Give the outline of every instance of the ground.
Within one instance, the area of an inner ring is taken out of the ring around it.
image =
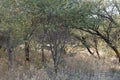
[[[67,53],[64,58],[64,59],[59,66],[59,70],[57,75],[56,78],[54,73],[53,66],[53,62],[51,58],[50,53],[48,50],[45,50],[46,57],[47,63],[46,67],[43,66],[40,61],[41,59],[40,54],[41,56],[40,51],[31,50],[30,55],[31,60],[30,62],[26,62],[24,58],[24,51],[22,50],[16,49],[15,52],[13,65],[11,69],[8,69],[7,62],[7,58],[5,57],[1,57],[0,60],[0,80],[119,80],[120,78],[120,65],[118,61],[115,56],[111,57],[103,57],[99,60],[96,56],[89,55],[89,54],[86,49],[77,47],[78,48],[71,48],[71,49],[67,51]],[[102,57],[104,54],[104,53],[101,49],[101,51],[100,52]]]

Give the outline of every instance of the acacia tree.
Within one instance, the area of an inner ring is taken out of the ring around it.
[[[118,2],[114,2],[114,5],[111,1],[109,2],[100,0],[96,1],[92,0],[94,1],[73,1],[72,4],[70,0],[70,2],[68,2],[67,6],[64,10],[64,12],[67,12],[66,17],[65,15],[64,21],[65,19],[68,24],[69,22],[69,26],[72,26],[70,27],[75,28],[89,33],[90,34],[95,35],[102,39],[106,43],[107,43],[110,48],[114,51],[119,59],[120,62],[120,54],[118,50],[118,44],[115,43],[119,41],[117,40],[115,40],[115,35],[114,37],[115,33],[113,32],[119,32],[119,21],[118,23],[119,19],[116,17],[119,17],[119,9],[118,5],[119,6]],[[118,33],[115,34],[118,35]]]
[[[84,31],[89,33],[93,35],[97,35],[98,36],[105,41],[105,44],[106,42],[109,46],[116,54],[119,59],[120,62],[120,54],[117,47],[118,45],[115,43],[117,42],[113,36],[115,31],[116,32],[119,31],[119,27],[118,27],[119,25],[117,21],[115,20],[116,16],[117,15],[118,18],[119,15],[118,14],[116,14],[116,9],[114,5],[110,5],[114,3],[110,2],[112,3],[99,1],[98,3],[97,3],[93,1],[93,3],[92,3],[88,1],[85,6],[83,5],[84,7],[81,7],[85,9],[86,13],[85,15],[83,10],[83,14],[81,11],[82,18],[74,20],[73,20],[72,24],[74,25],[72,26],[76,26],[76,28]],[[77,23],[75,23],[76,20],[79,22]],[[90,7],[85,7],[87,6],[88,6]],[[76,14],[78,14],[77,12]],[[111,9],[108,9],[109,8]]]
[[[100,55],[98,51],[98,37],[94,36],[96,35],[92,35],[88,33],[87,33],[84,31],[83,31],[76,29],[72,29],[71,33],[72,33],[75,38],[79,40],[82,44],[88,51],[92,56],[93,54],[94,56],[95,52],[100,60]],[[91,49],[92,49],[92,50],[91,51]]]
[[[15,2],[17,6],[17,11],[18,9],[17,13],[18,12],[16,15],[18,16],[16,16],[17,20],[16,19],[17,25],[20,25],[20,34],[22,37],[21,36],[22,42],[21,44],[24,44],[25,57],[26,61],[30,61],[30,54],[29,56],[30,50],[30,41],[34,39],[33,36],[34,33],[37,29],[39,25],[39,19],[38,19],[41,14],[39,10],[40,10],[36,5],[40,3],[40,1],[36,0],[32,1],[23,0],[19,1],[15,1]]]
[[[41,16],[38,16],[40,25],[39,28],[41,32],[36,33],[39,34],[41,34],[38,39],[39,39],[41,40],[37,40],[42,44],[41,49],[42,54],[44,57],[44,49],[46,44],[47,44],[51,45],[49,46],[52,56],[52,57],[54,64],[55,73],[57,73],[59,62],[60,64],[60,60],[62,56],[61,55],[65,52],[64,47],[65,47],[66,37],[65,37],[67,32],[67,28],[65,24],[65,22],[63,18],[64,18],[64,14],[62,12],[63,5],[65,1],[63,0],[56,1],[56,0],[47,0],[45,1],[41,1],[41,3],[37,5],[38,8],[39,6],[42,14]],[[42,57],[43,61],[45,60]],[[42,9],[40,8],[42,7]]]
[[[0,11],[1,13],[0,14],[2,14],[1,22],[1,26],[0,31],[2,31],[2,36],[4,37],[1,37],[5,40],[3,41],[1,38],[1,42],[5,44],[5,46],[8,56],[8,65],[10,66],[12,65],[13,55],[13,50],[17,45],[21,43],[21,37],[20,39],[21,35],[19,34],[20,28],[20,26],[17,21],[20,21],[17,16],[18,16],[17,14],[19,13],[18,6],[17,7],[16,2],[7,0],[3,0],[5,1],[1,1],[0,3],[1,7],[0,5]],[[1,46],[3,46],[2,44]]]
[[[102,22],[102,24],[96,24],[97,28],[97,29],[92,28],[88,30],[85,31],[87,31],[98,36],[106,42],[109,46],[116,54],[119,59],[119,63],[120,61],[120,54],[118,50],[118,48],[116,42],[117,42],[119,41],[115,39],[115,33],[113,33],[119,31],[119,27],[117,26],[119,26],[118,22],[115,20],[116,16],[115,18],[116,14],[116,9],[114,5],[111,5],[114,3],[111,2],[109,3],[105,3],[107,6],[100,5],[99,6],[97,9],[96,15],[98,16],[98,19],[104,20],[100,22]],[[108,10],[107,8],[109,8],[110,7],[112,8]],[[101,6],[103,7],[100,8],[100,6]],[[119,16],[118,14],[117,16]],[[94,24],[93,26],[95,26]],[[91,30],[93,31],[90,31]]]
[[[36,29],[37,28],[36,26],[37,24],[35,22],[36,18],[35,20],[33,13],[31,13],[31,8],[32,7],[35,7],[33,5],[29,4],[25,4],[28,2],[24,0],[20,1],[11,1],[5,0],[0,2],[1,6],[0,5],[1,14],[3,15],[1,19],[1,26],[0,30],[3,32],[2,35],[3,37],[4,35],[4,40],[5,41],[1,40],[4,44],[5,42],[5,46],[7,50],[8,56],[8,60],[10,64],[12,64],[13,50],[15,47],[21,44],[25,43],[25,54],[26,52],[25,56],[27,61],[29,61],[29,43],[31,39],[33,33]],[[28,5],[32,5],[31,6],[30,8],[30,6]],[[4,45],[2,44],[1,44],[2,46]],[[30,1],[29,3],[31,3]]]

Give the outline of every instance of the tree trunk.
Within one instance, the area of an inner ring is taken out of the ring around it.
[[[109,39],[108,39],[99,32],[97,30],[97,35],[101,37],[109,46],[116,54],[119,60],[120,63],[120,54],[117,48],[111,44]]]
[[[29,42],[25,42],[25,55],[26,61],[30,61],[29,54]]]
[[[100,59],[99,51],[98,50],[96,46],[95,48],[96,52],[99,59]]]
[[[52,44],[50,44],[50,49],[52,54],[52,58],[54,63],[54,70],[56,75],[57,75],[58,67],[58,63],[59,65],[57,58],[58,60],[57,51],[57,47],[56,49],[57,45],[55,48],[55,44],[53,48]]]
[[[100,55],[98,49],[98,41],[96,36],[93,36],[94,46],[95,46],[95,50],[99,59],[100,59]]]
[[[13,59],[12,49],[8,48],[7,50],[8,58],[8,68],[11,68],[12,67],[12,63]]]
[[[44,43],[42,39],[42,41],[41,51],[42,55],[42,64],[44,65],[45,64],[45,60],[44,49]]]
[[[120,54],[118,50],[115,46],[110,46],[114,51],[116,54],[119,60],[120,63]]]
[[[56,75],[57,75],[58,69],[58,64],[56,63],[54,63],[54,70]]]
[[[85,47],[91,55],[95,55],[94,54],[90,49],[89,46],[84,37],[80,37],[76,35],[74,35],[75,37],[76,38],[81,41],[81,42]]]
[[[2,50],[0,53],[0,59],[2,57],[1,54],[2,54]],[[0,44],[0,49],[1,51],[2,47]]]
[[[91,55],[94,55],[94,52],[91,51],[89,47],[90,47],[86,41],[87,40],[83,39],[81,41],[82,43],[86,48]]]
[[[90,54],[93,55],[95,54],[90,50],[90,48],[89,47],[85,46]]]

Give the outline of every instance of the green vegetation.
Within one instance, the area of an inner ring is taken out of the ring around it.
[[[9,69],[13,68],[16,59],[16,64],[18,55],[22,61],[20,62],[25,62],[26,67],[27,66],[29,65],[26,65],[33,62],[35,58],[36,64],[40,64],[37,66],[48,70],[48,66],[52,59],[53,72],[54,71],[56,75],[55,74],[56,77],[60,70],[60,66],[67,58],[68,54],[74,53],[71,48],[77,48],[87,50],[90,54],[89,56],[95,57],[95,59],[98,58],[98,60],[102,60],[104,58],[109,54],[109,58],[116,56],[116,58],[120,63],[120,22],[119,24],[120,18],[120,5],[119,1],[108,0],[1,0],[0,3],[0,56],[2,61],[2,57],[3,58],[7,59]],[[105,52],[101,56],[101,51]],[[70,46],[70,51],[68,47],[68,46]],[[76,49],[76,53],[78,53]],[[20,53],[25,53],[23,54]]]

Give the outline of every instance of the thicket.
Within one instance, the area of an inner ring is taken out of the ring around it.
[[[98,49],[98,45],[99,41],[105,43],[113,50],[120,62],[120,53],[119,49],[120,37],[120,25],[119,21],[120,17],[120,3],[117,1],[96,0],[95,0],[44,0],[1,0],[0,3],[0,46],[1,50],[5,50],[8,56],[8,63],[10,68],[12,64],[14,51],[16,47],[20,45],[24,45],[25,57],[25,61],[30,61],[30,52],[31,46],[35,46],[30,43],[34,41],[40,46],[42,58],[41,62],[45,65],[45,57],[44,52],[46,48],[47,47],[51,53],[52,58],[54,63],[54,69],[57,74],[58,66],[62,58],[66,53],[65,47],[71,40],[71,38],[77,38],[82,44],[88,50],[91,55],[95,54],[91,51],[91,47],[95,48],[95,50],[97,54],[99,59],[100,59],[99,51]]]

